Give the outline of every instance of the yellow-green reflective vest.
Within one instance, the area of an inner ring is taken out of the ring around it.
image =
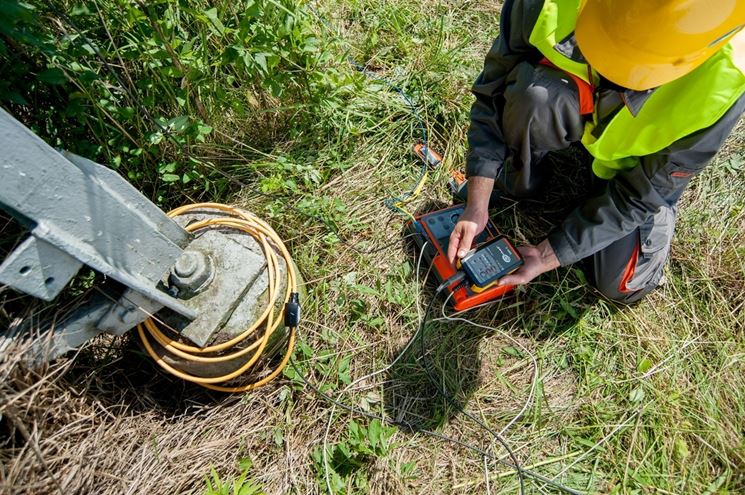
[[[728,44],[703,64],[689,74],[656,88],[635,117],[625,105],[607,124],[598,137],[593,134],[597,124],[597,114],[586,123],[581,142],[594,158],[593,171],[599,178],[610,179],[619,171],[635,167],[639,162],[637,158],[658,152],[678,140],[699,130],[705,129],[718,121],[745,91],[745,76],[733,60],[733,48]],[[588,65],[571,59],[556,49],[557,45],[574,32],[580,0],[545,0],[542,10],[529,38],[531,44],[556,66],[592,84],[598,83],[598,76]]]

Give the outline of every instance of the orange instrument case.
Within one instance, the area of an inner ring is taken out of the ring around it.
[[[456,268],[451,265],[447,258],[447,253],[449,237],[465,207],[461,204],[444,209],[416,216],[416,222],[410,220],[406,225],[408,229],[412,234],[419,250],[424,249],[423,257],[431,264],[439,283],[443,283],[456,274]],[[494,286],[477,293],[471,290],[470,284],[455,285],[456,289],[450,299],[456,311],[462,311],[502,297],[513,290],[515,286]],[[484,230],[474,241],[475,247],[501,236],[490,218]],[[448,294],[453,291],[448,287]]]

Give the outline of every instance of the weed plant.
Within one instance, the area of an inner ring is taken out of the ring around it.
[[[246,0],[214,2],[143,2],[136,0],[97,0],[90,2],[26,2],[7,0],[0,15],[0,70],[5,75],[0,83],[0,102],[49,142],[113,167],[167,206],[171,197],[183,201],[185,194],[220,198],[230,184],[213,162],[259,155],[279,139],[289,140],[314,128],[325,108],[337,106],[348,88],[354,85],[353,74],[338,71],[334,53],[316,37],[308,15],[294,2],[287,0]],[[312,183],[315,178],[301,172]]]

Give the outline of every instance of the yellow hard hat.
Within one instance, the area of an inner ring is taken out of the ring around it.
[[[653,88],[674,80],[690,72],[703,63],[741,30],[745,24],[745,0],[582,0],[580,13],[577,19],[575,34],[579,47],[589,64],[604,77],[612,82],[629,89],[642,90]],[[744,31],[737,38],[743,37]]]

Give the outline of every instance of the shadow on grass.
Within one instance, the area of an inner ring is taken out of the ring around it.
[[[21,401],[29,411],[35,409],[47,399],[54,400],[59,396],[70,394],[78,401],[99,406],[109,413],[118,416],[131,416],[153,412],[164,418],[182,418],[219,404],[232,403],[241,400],[241,396],[214,392],[168,374],[158,366],[142,347],[135,328],[124,336],[118,337],[104,334],[94,338],[79,351],[72,351],[42,366],[32,366],[24,360],[35,354],[31,348],[2,364],[7,379],[1,392],[9,397],[28,395],[26,391],[36,389],[36,400]],[[46,382],[42,388],[37,386],[37,382]]]
[[[545,284],[517,295],[510,295],[490,305],[458,315],[474,323],[455,321],[432,321],[432,314],[424,330],[424,345],[420,334],[405,353],[387,373],[384,391],[385,414],[413,430],[436,430],[469,408],[470,399],[494,373],[502,377],[515,362],[528,357],[502,336],[498,328],[530,347],[540,346],[541,342],[572,330],[598,300],[585,286],[579,285],[574,289],[551,292],[552,284]],[[503,383],[497,391],[491,382],[489,396],[513,397],[515,384]],[[515,414],[514,401],[510,399],[502,406],[497,406],[507,418]],[[435,308],[438,318],[441,301],[436,301]],[[402,346],[392,354],[392,358],[404,351]],[[527,360],[525,366],[532,367]]]
[[[476,329],[461,329],[454,331],[453,325],[436,322],[428,324],[424,330],[423,344],[421,333],[412,344],[410,348],[388,372],[384,394],[384,402],[388,416],[402,423],[409,425],[412,430],[428,429],[433,430],[441,426],[463,410],[474,391],[481,385],[480,372],[482,365],[479,353],[479,343],[487,332]],[[403,349],[399,349],[394,355],[398,355]]]
[[[91,399],[100,402],[103,406],[125,409],[127,414],[135,414],[153,411],[168,417],[179,417],[207,406],[213,406],[226,400],[226,394],[210,391],[190,382],[179,379],[164,372],[141,347],[136,330],[132,330],[126,337],[114,340],[104,337],[97,349],[88,349],[76,357],[74,366],[66,373],[65,379],[73,383],[78,382],[82,392]]]

